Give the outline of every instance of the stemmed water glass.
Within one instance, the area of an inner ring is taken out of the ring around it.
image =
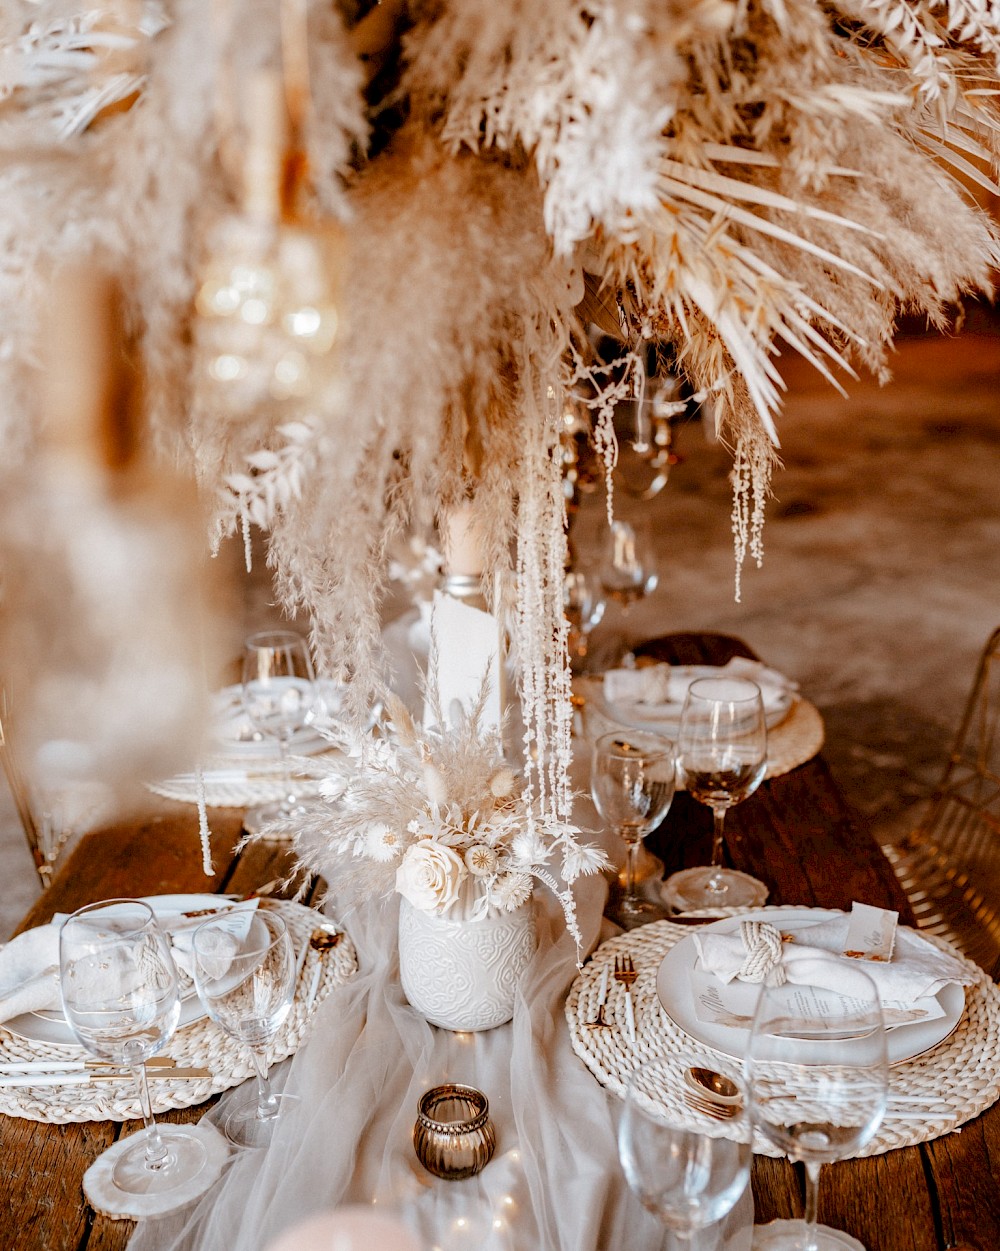
[[[606,595],[622,605],[626,613],[632,604],[656,589],[658,578],[655,553],[648,530],[643,523],[636,525],[616,519],[611,525],[604,556],[599,571],[600,582]]]
[[[753,1248],[766,1251],[839,1251],[859,1245],[817,1222],[818,1179],[822,1164],[856,1154],[874,1135],[884,1116],[888,1083],[886,1040],[879,994],[871,978],[860,969],[845,969],[837,994],[812,991],[801,985],[764,986],[758,1001],[745,1062],[754,1127],[769,1142],[806,1167],[805,1221],[777,1221],[756,1231]],[[803,1011],[811,993],[822,995],[822,1016]]]
[[[168,942],[148,904],[140,900],[118,899],[89,905],[66,918],[59,935],[60,984],[65,1018],[81,1045],[98,1059],[133,1071],[137,1083],[145,1130],[110,1149],[116,1155],[111,1175],[115,1186],[126,1195],[159,1195],[184,1188],[184,1200],[195,1197],[214,1180],[215,1172],[206,1168],[208,1155],[198,1127],[170,1124],[158,1125],[153,1117],[144,1063],[163,1048],[175,1030],[180,1012],[177,974]]]
[[[295,958],[292,943],[283,919],[275,913],[257,910],[243,933],[246,914],[218,917],[199,926],[193,935],[193,974],[198,995],[210,1018],[230,1036],[249,1050],[257,1079],[256,1090],[239,1101],[225,1120],[224,1131],[230,1142],[243,1147],[267,1146],[279,1115],[282,1101],[288,1097],[272,1091],[267,1075],[267,1050],[290,1012],[295,990]]]
[[[293,789],[289,764],[289,745],[294,734],[307,726],[313,718],[316,695],[314,672],[305,638],[293,631],[270,631],[252,634],[245,643],[242,676],[242,706],[252,725],[264,736],[278,743],[285,796],[278,802],[261,806],[247,812],[243,823],[248,833],[257,833],[267,825],[294,820],[299,811],[298,799]]]
[[[727,810],[755,793],[765,775],[767,762],[767,730],[762,695],[756,683],[743,678],[703,677],[690,683],[682,712],[678,740],[678,772],[690,796],[712,809],[714,830],[711,865],[689,869],[671,875],[662,888],[664,897],[673,909],[680,912],[724,906],[761,906],[767,899],[767,886],[749,875],[723,867],[724,825]]]
[[[657,1216],[680,1243],[689,1243],[695,1233],[723,1219],[739,1201],[748,1183],[751,1158],[750,1143],[734,1139],[748,1137],[738,1112],[723,1125],[706,1113],[688,1105],[682,1118],[672,1113],[664,1099],[671,1089],[676,1089],[681,1079],[677,1064],[666,1056],[642,1064],[629,1077],[618,1137],[619,1155],[628,1184],[645,1208]]]
[[[638,730],[613,732],[600,737],[594,744],[591,775],[592,797],[600,815],[613,826],[627,847],[625,890],[618,904],[608,907],[607,915],[626,930],[664,917],[666,911],[652,900],[639,897],[636,890],[636,863],[642,838],[658,826],[670,808],[675,788],[674,744],[660,735]]]

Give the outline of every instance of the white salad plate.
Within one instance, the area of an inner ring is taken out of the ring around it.
[[[750,1035],[749,1028],[704,1021],[698,1018],[691,976],[697,968],[698,954],[693,935],[687,935],[668,951],[657,972],[656,987],[660,1003],[670,1020],[695,1040],[724,1054],[740,1060],[745,1056]],[[939,1044],[954,1030],[962,1016],[965,1004],[964,988],[957,983],[947,983],[936,996],[944,1014],[937,1019],[907,1023],[886,1031],[889,1064],[893,1064],[914,1058]],[[788,933],[794,933],[842,914],[834,910],[794,908],[786,911],[777,909],[725,918],[703,928],[699,932],[736,933],[743,920],[754,919],[765,921]],[[759,985],[733,981],[726,986],[726,1000],[741,1017],[752,1018],[760,992]]]
[[[277,761],[281,755],[277,740],[263,737],[251,724],[242,704],[242,687],[237,684],[222,689],[213,696],[213,738],[211,750],[214,754],[236,760]],[[331,744],[319,731],[318,727],[336,721],[341,705],[341,690],[337,684],[329,682],[317,682],[317,701],[314,715],[316,723],[304,726],[293,732],[289,739],[288,750],[290,755],[314,755],[330,749]]]

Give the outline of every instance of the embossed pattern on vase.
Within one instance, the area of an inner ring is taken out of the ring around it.
[[[530,901],[514,912],[491,915],[481,921],[455,921],[415,909],[405,899],[401,901],[399,925],[400,978],[406,998],[430,1023],[454,1030],[485,1030],[502,1024],[512,1019],[517,984],[536,947],[534,915]]]

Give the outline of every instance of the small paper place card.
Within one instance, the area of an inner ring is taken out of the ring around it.
[[[896,912],[854,902],[852,909],[843,955],[849,958],[882,962],[888,962],[892,959],[898,916]]]

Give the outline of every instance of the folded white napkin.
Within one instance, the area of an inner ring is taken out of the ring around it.
[[[431,626],[434,643],[430,687],[435,690],[441,715],[447,727],[454,726],[457,716],[456,701],[465,713],[478,703],[486,686],[486,696],[481,705],[480,726],[483,730],[501,729],[504,704],[504,679],[500,628],[495,617],[441,592],[434,592]],[[431,724],[436,718],[435,709],[426,703],[424,711],[424,725]]]
[[[66,914],[58,914],[50,924],[34,928],[17,936],[0,949],[0,1021],[7,1021],[25,1013],[49,1010],[62,1010],[59,976],[59,928]],[[209,917],[200,915],[188,916],[178,913],[158,913],[157,919],[169,938],[176,966],[190,975],[192,967],[192,944],[194,930]],[[246,918],[245,923],[248,927],[259,901],[254,899],[233,904],[226,913]]]
[[[903,930],[898,931],[892,960],[887,962],[854,959],[842,956],[851,918],[845,914],[796,931],[793,940],[783,943],[781,961],[788,981],[799,985],[812,985],[846,994],[851,994],[851,984],[859,969],[868,975],[875,984],[883,1001],[908,1004],[926,996],[933,996],[948,983],[971,985],[974,979],[959,960],[939,950],[916,934]],[[693,937],[702,967],[727,983],[736,978],[747,956],[740,934],[696,933]]]
[[[9,1020],[24,1013],[59,1006],[60,1000],[58,969],[58,926],[46,925],[26,931],[9,941],[0,952],[0,1020]]]
[[[605,672],[603,683],[604,697],[610,703],[641,705],[653,713],[657,706],[676,706],[677,712],[683,704],[689,686],[694,679],[705,674],[691,673],[691,668],[657,664],[631,669],[616,669]],[[798,689],[796,684],[784,675],[756,661],[742,657],[735,657],[715,671],[718,676],[748,678],[760,687],[765,711],[773,711],[782,705]]]

